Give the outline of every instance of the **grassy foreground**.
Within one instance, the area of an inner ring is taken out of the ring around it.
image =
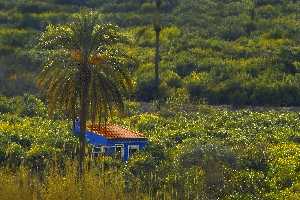
[[[15,199],[30,200],[35,199],[56,200],[60,199],[64,200],[71,199],[83,199],[90,200],[113,199],[111,200],[120,199],[145,199],[143,194],[138,192],[138,186],[136,189],[125,192],[125,186],[124,177],[122,177],[122,172],[112,169],[104,171],[100,168],[95,166],[91,169],[87,169],[81,179],[78,179],[77,169],[78,169],[76,162],[69,162],[62,172],[61,168],[52,167],[51,170],[41,176],[38,174],[34,174],[33,171],[21,167],[16,171],[11,171],[7,169],[0,169],[0,200],[11,200]]]

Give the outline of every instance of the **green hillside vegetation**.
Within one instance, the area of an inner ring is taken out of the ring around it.
[[[161,9],[163,29],[161,35],[162,44],[161,67],[161,93],[165,99],[176,95],[178,89],[185,89],[191,100],[203,100],[213,104],[254,105],[299,105],[299,63],[300,55],[299,42],[300,34],[299,15],[300,5],[299,1],[283,0],[228,0],[224,1],[210,0],[184,0],[180,1],[164,1]],[[134,98],[141,101],[150,101],[154,99],[154,45],[155,35],[152,27],[154,4],[145,0],[114,0],[110,1],[80,0],[64,0],[60,1],[52,0],[43,1],[33,0],[18,0],[10,1],[0,0],[0,50],[1,54],[0,65],[1,79],[0,92],[5,95],[21,95],[25,92],[37,93],[34,83],[35,74],[40,71],[40,57],[33,53],[32,48],[35,44],[40,33],[50,22],[55,24],[65,22],[72,18],[72,14],[79,11],[81,7],[87,7],[99,10],[103,15],[104,21],[119,25],[132,38],[134,45],[128,51],[136,61],[128,66],[132,71],[135,82]]]
[[[300,116],[298,112],[279,110],[253,111],[245,109],[236,111],[225,108],[218,108],[206,106],[180,106],[176,104],[169,104],[166,110],[156,113],[143,113],[141,104],[131,103],[127,107],[128,115],[121,120],[117,118],[113,120],[128,128],[142,132],[149,138],[150,144],[146,151],[136,154],[125,166],[115,159],[102,157],[98,159],[88,161],[84,184],[77,184],[76,179],[76,164],[71,162],[78,146],[78,140],[72,136],[70,123],[66,121],[44,119],[37,111],[35,115],[24,116],[15,110],[8,111],[0,115],[0,141],[1,145],[0,154],[1,165],[17,171],[16,178],[10,170],[1,170],[0,197],[8,197],[13,194],[22,195],[18,191],[23,192],[28,200],[38,193],[46,199],[68,198],[66,191],[70,198],[80,199],[79,195],[88,199],[97,199],[96,195],[100,197],[124,199],[249,199],[300,199],[300,165],[299,128]],[[55,187],[55,181],[62,181],[62,188]],[[38,180],[41,174],[46,175],[44,180]],[[31,184],[21,184],[20,179]],[[20,103],[20,108],[27,108]]]
[[[299,110],[300,100],[300,0],[161,0],[160,60],[155,50],[158,43],[154,23],[154,15],[158,10],[153,0],[0,0],[0,199],[54,200],[81,199],[94,200],[98,199],[193,200],[295,200],[300,199],[300,118]],[[85,134],[87,121],[101,125],[113,123],[144,134],[150,140],[145,150],[137,152],[126,162],[121,161],[115,156],[92,156],[92,146],[86,145]],[[80,132],[77,136],[73,131],[75,117],[80,117]],[[158,96],[156,70],[158,59],[160,83]]]

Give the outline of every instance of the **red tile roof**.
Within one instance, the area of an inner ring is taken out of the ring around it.
[[[103,127],[88,125],[87,128],[88,130],[105,137],[109,139],[145,139],[145,137],[143,135],[143,134],[133,131],[129,130],[118,125],[110,124],[105,127]]]

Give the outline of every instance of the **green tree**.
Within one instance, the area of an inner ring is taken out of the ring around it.
[[[119,31],[117,27],[111,24],[105,24],[101,22],[99,15],[95,12],[84,10],[75,16],[73,22],[68,24],[55,26],[51,25],[47,27],[46,31],[42,33],[40,40],[39,46],[46,50],[47,61],[44,68],[39,77],[38,84],[46,93],[49,101],[49,109],[50,115],[57,108],[64,108],[68,117],[74,120],[78,114],[80,118],[80,134],[79,138],[80,144],[79,158],[80,166],[80,172],[83,172],[83,167],[85,152],[85,135],[87,124],[87,120],[91,119],[93,126],[96,120],[105,125],[108,118],[114,111],[123,112],[123,97],[130,88],[130,79],[125,66],[128,60],[126,55],[121,49],[120,44],[127,41],[127,38]]]

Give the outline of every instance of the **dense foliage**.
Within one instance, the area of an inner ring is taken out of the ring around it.
[[[66,190],[74,191],[74,198],[79,199],[77,190],[82,191],[81,195],[88,195],[89,190],[95,194],[102,193],[103,187],[87,189],[86,184],[104,185],[106,191],[105,195],[113,194],[114,190],[119,191],[120,198],[127,198],[123,195],[132,195],[138,198],[164,199],[264,199],[268,200],[299,199],[300,191],[300,153],[300,129],[298,125],[300,121],[299,112],[287,110],[251,110],[247,109],[235,110],[224,107],[195,106],[179,105],[171,102],[168,107],[163,107],[160,113],[150,112],[144,113],[145,109],[150,111],[154,105],[142,105],[132,102],[127,104],[128,116],[122,119],[114,119],[116,123],[122,124],[126,127],[142,132],[149,138],[150,144],[146,150],[137,154],[127,163],[122,164],[118,161],[110,158],[105,158],[89,161],[85,183],[81,184],[67,185],[76,181],[73,172],[66,172],[75,166],[67,161],[73,159],[78,141],[71,133],[71,125],[67,122],[50,120],[40,117],[25,117],[20,114],[10,111],[0,115],[0,139],[1,145],[0,152],[1,166],[16,170],[17,174],[21,178],[15,178],[11,173],[4,169],[0,170],[1,177],[6,177],[7,184],[0,186],[0,196],[10,195],[18,186],[31,198],[37,191],[45,195],[49,189],[49,195],[62,195],[63,191],[53,185],[56,180],[64,180]],[[19,185],[19,179],[26,178],[41,182],[30,182],[34,185]],[[109,185],[110,181],[118,181],[119,185]],[[46,175],[45,180],[38,175],[42,174]],[[96,177],[103,177],[98,182]],[[5,99],[10,102],[15,99]],[[44,196],[45,199],[50,198],[51,196]],[[98,199],[93,196],[89,199]],[[108,181],[102,182],[103,178]],[[35,186],[34,184],[45,186]]]
[[[300,30],[299,17],[300,5],[299,1],[277,0],[228,0],[224,1],[212,0],[187,0],[177,1],[163,1],[162,12],[163,29],[161,35],[162,44],[161,93],[165,98],[176,95],[177,88],[185,88],[192,100],[203,99],[213,104],[256,105],[299,105],[299,67],[300,53],[299,46]],[[33,82],[35,73],[40,70],[40,60],[43,55],[37,56],[32,49],[40,32],[50,23],[56,24],[66,22],[82,7],[89,7],[98,10],[103,13],[103,20],[119,25],[130,35],[135,36],[137,45],[126,49],[139,64],[138,68],[131,66],[133,77],[136,83],[134,95],[138,100],[149,101],[154,99],[154,50],[155,36],[152,26],[154,5],[152,1],[142,0],[83,0],[50,0],[44,1],[18,0],[12,1],[0,0],[0,50],[1,54],[0,63],[0,92],[6,95],[19,95],[27,91],[36,92]]]
[[[13,0],[0,0],[0,199],[15,197],[53,199],[95,199],[99,198],[140,199],[258,199],[272,200],[300,199],[300,116],[297,110],[264,110],[259,108],[235,110],[225,107],[195,106],[191,102],[207,102],[211,104],[299,106],[300,90],[300,26],[299,21],[300,2],[296,0],[183,0],[163,1],[161,10],[163,28],[161,32],[161,78],[160,93],[167,102],[160,112],[154,112],[152,104],[131,102],[127,104],[127,117],[112,120],[129,128],[145,133],[151,143],[146,150],[137,154],[128,162],[123,164],[112,158],[101,158],[97,160],[88,160],[87,170],[83,179],[78,180],[74,158],[78,148],[78,139],[72,133],[71,123],[65,120],[64,112],[59,110],[54,113],[54,119],[50,120],[44,102],[29,93],[40,95],[35,86],[36,75],[41,69],[41,63],[45,55],[35,48],[37,40],[48,25],[69,22],[82,7],[92,8],[101,12],[103,21],[119,25],[134,44],[121,47],[132,59],[126,60],[126,65],[131,73],[134,88],[132,99],[140,101],[155,101],[154,72],[154,57],[155,35],[152,24],[155,6],[151,0]],[[57,182],[62,182],[62,187],[57,187]]]
[[[1,164],[8,164],[9,166],[18,167],[22,162],[31,167],[43,169],[43,165],[55,158],[59,159],[68,158],[72,158],[76,152],[77,143],[78,143],[77,139],[72,135],[70,123],[66,122],[66,121],[46,119],[47,113],[45,105],[37,98],[27,94],[22,97],[8,98],[4,97],[0,97],[0,160]]]
[[[148,151],[135,157],[128,165],[129,171],[142,179],[146,187],[151,184],[152,190],[161,193],[163,187],[175,199],[196,199],[200,196],[206,199],[300,199],[300,178],[299,174],[300,164],[299,144],[300,140],[299,128],[300,116],[298,112],[288,111],[277,111],[273,110],[259,111],[245,109],[236,111],[224,108],[216,108],[204,106],[198,107],[188,107],[182,110],[166,111],[159,114],[140,114],[134,115],[121,123],[146,133],[151,142]],[[155,179],[151,178],[153,174],[157,175]]]

